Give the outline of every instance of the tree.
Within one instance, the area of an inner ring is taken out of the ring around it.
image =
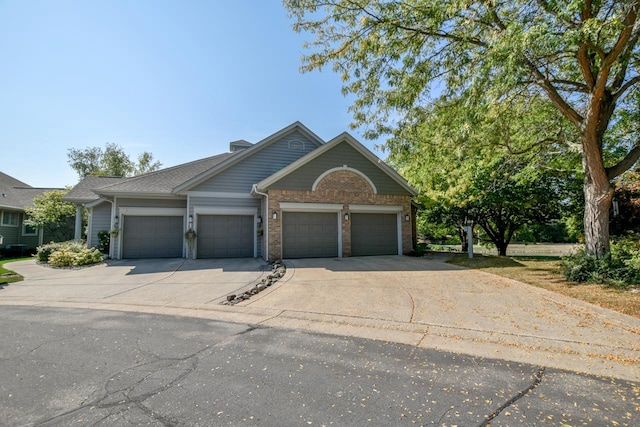
[[[34,197],[33,206],[25,208],[26,217],[25,224],[37,228],[42,228],[45,234],[51,237],[55,241],[66,241],[73,237],[73,231],[76,209],[73,203],[61,200],[68,192],[70,188],[63,190],[53,190],[45,192],[41,195]]]
[[[532,0],[455,2],[363,0],[284,0],[290,15],[296,19],[294,30],[311,32],[316,38],[307,44],[313,51],[303,58],[303,71],[310,71],[330,64],[343,76],[345,94],[354,94],[354,125],[368,125],[367,137],[391,134],[420,118],[433,95],[433,88],[444,87],[443,97],[466,94],[471,109],[476,98],[482,102],[504,103],[520,97],[525,99],[545,97],[570,124],[578,135],[578,140],[565,140],[564,145],[578,149],[581,159],[583,176],[585,244],[588,253],[602,258],[609,250],[609,211],[613,195],[612,180],[634,165],[640,157],[640,143],[637,120],[640,109],[639,49],[640,25],[637,17],[640,0],[569,1]],[[542,139],[532,144],[541,149],[546,142]],[[619,155],[609,157],[603,155],[605,150]]]
[[[69,164],[78,174],[81,179],[89,175],[106,176],[128,176],[137,175],[157,170],[161,167],[161,163],[157,161],[153,163],[153,155],[148,152],[143,152],[138,158],[137,164],[133,162],[120,146],[111,143],[107,143],[104,150],[99,147],[90,147],[83,149],[69,149],[67,154]]]
[[[617,179],[615,183],[615,199],[617,208],[612,220],[611,227],[611,234],[619,236],[631,231],[636,232],[640,232],[640,170],[634,171],[628,171]]]
[[[552,152],[537,150],[517,151],[522,147],[531,147],[531,140],[539,140],[551,128],[554,132],[545,137],[558,143],[559,139],[571,138],[571,131],[560,132],[563,120],[546,100],[538,99],[534,103],[512,102],[506,110],[499,104],[478,104],[476,109],[468,110],[465,98],[454,98],[433,103],[420,122],[414,125],[406,126],[386,143],[391,152],[389,161],[421,192],[428,217],[432,220],[457,228],[465,249],[463,226],[468,219],[482,227],[501,255],[505,255],[507,247],[517,230],[525,225],[546,224],[559,218],[572,199],[571,182],[576,180],[577,155],[564,151]],[[532,106],[534,112],[525,114]]]

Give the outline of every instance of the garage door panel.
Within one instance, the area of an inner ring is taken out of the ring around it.
[[[338,257],[338,216],[336,213],[314,212],[283,212],[283,258]]]
[[[397,214],[361,213],[352,213],[351,218],[351,252],[352,256],[393,255],[398,254],[398,239]]]
[[[177,258],[182,257],[183,239],[183,216],[125,216],[123,226],[123,247],[122,258]]]
[[[198,225],[197,254],[198,258],[233,258],[254,257],[254,231],[253,216],[247,215],[198,215]]]

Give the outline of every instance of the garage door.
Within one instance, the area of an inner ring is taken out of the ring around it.
[[[245,215],[199,215],[197,226],[197,258],[231,258],[254,257],[254,217]]]
[[[398,255],[397,214],[359,213],[351,213],[351,256],[386,255]]]
[[[123,226],[123,247],[122,258],[178,258],[183,256],[183,216],[125,216]]]
[[[283,241],[283,258],[338,257],[338,220],[337,213],[295,212],[283,212],[283,231],[282,235]]]

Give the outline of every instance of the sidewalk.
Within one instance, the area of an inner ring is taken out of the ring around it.
[[[287,260],[287,274],[272,287],[235,306],[220,305],[227,295],[250,287],[265,277],[264,263],[257,260],[142,260],[135,264],[120,262],[78,270],[54,270],[29,261],[7,265],[27,279],[0,290],[0,305],[26,305],[85,308],[145,312],[202,318],[376,339],[417,346],[559,368],[631,380],[640,382],[640,320],[511,280],[473,270],[466,270],[432,259],[391,256],[335,259]]]

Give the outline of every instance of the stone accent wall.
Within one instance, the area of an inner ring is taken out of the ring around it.
[[[356,174],[348,171],[338,171],[328,175],[319,184],[316,191],[268,190],[269,198],[269,206],[265,213],[269,226],[269,261],[274,261],[282,258],[282,212],[280,208],[280,202],[309,203],[342,204],[341,218],[342,230],[342,256],[347,257],[351,255],[351,220],[345,222],[344,214],[348,212],[348,204],[387,206],[402,206],[402,247],[405,254],[412,250],[411,200],[409,195],[388,195],[374,194],[369,184],[363,178]],[[272,215],[275,210],[278,219],[273,220]],[[408,222],[403,219],[408,213],[410,218]],[[368,191],[363,191],[365,184]]]

